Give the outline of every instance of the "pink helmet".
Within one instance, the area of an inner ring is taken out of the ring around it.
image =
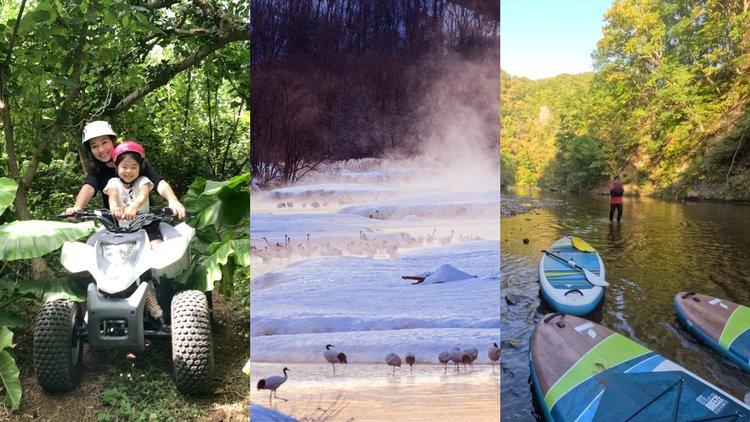
[[[112,156],[112,160],[116,161],[118,156],[123,153],[128,152],[133,152],[137,153],[145,160],[145,151],[143,147],[139,144],[131,140],[126,140],[126,141],[118,145],[113,149]]]

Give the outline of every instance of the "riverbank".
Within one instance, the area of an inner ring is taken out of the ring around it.
[[[501,219],[514,216],[515,215],[528,213],[538,209],[550,208],[562,204],[562,202],[554,200],[535,198],[524,196],[520,196],[505,194],[501,194]]]

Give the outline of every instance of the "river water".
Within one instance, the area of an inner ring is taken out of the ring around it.
[[[679,322],[673,304],[674,295],[681,291],[694,291],[750,306],[750,206],[739,204],[692,202],[672,202],[646,198],[624,198],[623,222],[610,224],[608,197],[552,194],[531,190],[516,189],[511,193],[532,198],[554,199],[557,206],[501,220],[501,286],[503,299],[511,293],[511,304],[504,299],[501,306],[503,348],[502,352],[501,409],[503,421],[525,421],[544,420],[533,397],[529,374],[529,339],[539,316],[552,310],[539,297],[538,266],[542,251],[558,238],[572,234],[582,237],[599,252],[605,265],[607,280],[610,284],[602,308],[586,317],[621,333],[676,362],[742,400],[750,390],[750,376],[689,333]]]

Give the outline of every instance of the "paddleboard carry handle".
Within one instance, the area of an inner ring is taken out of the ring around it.
[[[543,321],[545,324],[547,323],[556,317],[560,315],[561,319],[565,316],[565,314],[560,312],[555,312],[544,319]]]

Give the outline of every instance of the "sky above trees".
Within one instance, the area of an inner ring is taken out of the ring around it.
[[[566,73],[574,74],[592,71],[592,63],[591,54],[596,47],[596,43],[602,36],[603,13],[612,6],[612,0],[502,0],[501,5],[501,68],[513,76],[521,76],[533,79],[540,79]]]

